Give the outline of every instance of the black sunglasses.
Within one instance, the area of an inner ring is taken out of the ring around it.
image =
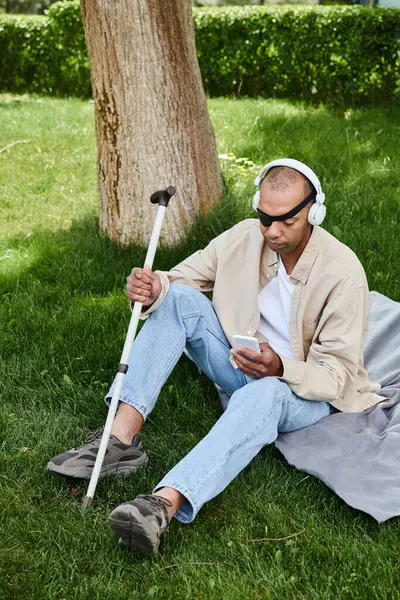
[[[302,209],[315,199],[315,191],[312,191],[303,201],[290,211],[284,215],[276,216],[271,216],[257,208],[257,212],[259,216],[261,222],[263,226],[269,227],[274,221],[283,221],[291,218],[298,214]]]

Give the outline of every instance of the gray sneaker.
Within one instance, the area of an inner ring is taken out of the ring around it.
[[[156,495],[138,495],[135,500],[121,504],[110,513],[109,520],[110,526],[114,532],[120,536],[120,544],[133,550],[137,550],[148,555],[154,554],[158,552],[160,541],[160,537],[169,527],[170,521],[167,514],[167,506],[171,506],[169,500]]]
[[[90,479],[100,444],[103,428],[93,432],[83,445],[75,449],[72,449],[55,457],[48,463],[47,468],[50,473],[53,474],[82,479]],[[134,472],[139,468],[147,464],[148,458],[142,444],[141,438],[139,434],[136,434],[131,444],[122,443],[116,436],[112,435],[110,437],[99,478],[114,475],[122,475],[127,476]]]

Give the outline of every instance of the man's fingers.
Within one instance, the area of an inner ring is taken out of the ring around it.
[[[151,289],[153,284],[153,280],[148,278],[146,275],[141,274],[137,272],[132,272],[126,279],[127,285],[134,285],[148,289]]]
[[[234,349],[234,357],[238,355],[243,357],[252,363],[253,368],[257,365],[266,366],[270,363],[274,355],[274,351],[270,348],[264,348],[262,352],[258,353],[246,348],[240,348]]]
[[[131,285],[127,285],[126,290],[127,288],[128,295],[136,295],[143,296],[147,298],[149,297],[151,293],[151,289],[144,289],[140,287]]]
[[[135,278],[139,280],[145,282],[143,283],[149,284],[151,285],[153,281],[153,278],[147,274],[142,271],[140,272],[135,273]]]
[[[246,357],[237,351],[233,350],[231,353],[235,361],[240,367],[244,367],[248,368],[248,367],[250,363],[253,368],[254,366],[254,362],[250,362]]]
[[[153,279],[154,278],[154,274],[153,273],[148,265],[145,265],[143,272],[148,276]]]
[[[129,300],[130,300],[134,302],[141,302],[143,303],[149,300],[149,296],[146,296],[142,294],[133,293],[129,293],[128,296]]]
[[[255,362],[246,358],[241,354],[236,352],[233,356],[235,361],[238,365],[239,367],[243,367],[247,369],[252,371],[257,370],[258,363]]]
[[[275,352],[274,351],[273,348],[267,343],[262,343],[260,346],[261,353],[264,355],[270,354]]]
[[[147,283],[152,283],[153,279],[154,281],[155,276],[147,265],[143,269],[138,267],[134,267],[131,272],[127,279],[134,279],[136,278],[141,280]]]
[[[263,375],[257,368],[255,364],[256,363],[252,363],[248,362],[247,364],[238,357],[235,357],[235,361],[239,369],[240,370],[245,374],[254,379],[257,379],[263,376]]]
[[[258,345],[260,346],[260,350],[262,353],[270,349],[272,349],[269,343],[267,342],[262,342]]]
[[[151,291],[152,289],[152,284],[147,283],[139,279],[133,278],[127,280],[127,285],[126,283],[127,288],[130,287],[136,287],[139,289],[147,290]]]
[[[247,348],[241,347],[243,348],[237,348],[235,349],[235,353],[236,353],[248,360],[253,362],[254,363],[260,363],[262,358],[260,353],[254,351]]]
[[[134,296],[133,298],[129,298],[134,302],[136,302],[145,303],[148,298],[141,296]]]
[[[147,264],[144,269],[137,267],[133,268],[130,275],[126,278],[126,292],[129,299],[134,302],[138,302],[150,304],[153,299],[152,298],[153,287],[156,277],[151,271]]]
[[[145,265],[145,266],[142,272],[144,276],[148,277],[149,278],[151,282],[153,282],[155,278],[155,274],[152,272],[148,265]]]

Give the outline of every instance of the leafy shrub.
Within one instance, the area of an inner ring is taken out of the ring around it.
[[[333,105],[349,106],[396,103],[400,97],[400,9],[367,9],[360,7],[248,7],[195,8],[194,13],[197,50],[205,91],[212,96],[229,95],[279,97],[304,100],[316,104],[323,102]],[[57,95],[91,96],[89,65],[80,11],[79,1],[74,0],[51,5],[45,17],[10,16],[0,17],[0,89],[17,92],[32,91]]]
[[[314,103],[322,101],[332,104],[356,105],[362,103],[378,103],[395,101],[400,92],[400,10],[377,9],[371,10],[360,7],[295,7],[256,8],[244,7],[214,10],[204,9],[196,13],[196,37],[199,60],[205,88],[210,95],[238,94],[252,96],[274,96],[305,100]]]
[[[54,3],[46,12],[46,16],[9,15],[0,17],[0,85],[2,90],[18,92],[35,92],[63,96],[73,95],[87,97],[91,95],[90,72],[79,2],[75,1]]]

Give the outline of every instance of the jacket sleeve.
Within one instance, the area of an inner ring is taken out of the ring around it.
[[[292,390],[300,397],[307,400],[332,401],[340,399],[343,394],[346,384],[355,380],[359,367],[363,344],[366,338],[370,301],[367,286],[363,285],[357,287],[352,280],[346,280],[332,294],[322,313],[307,357],[305,361],[298,361],[279,355],[283,365],[283,375],[279,378],[286,382]]]
[[[158,308],[163,301],[168,291],[170,284],[174,282],[188,285],[202,292],[208,292],[213,290],[217,267],[217,262],[216,242],[221,236],[210,242],[206,248],[198,251],[193,254],[169,271],[155,271],[160,277],[162,286],[162,290],[159,297],[147,310],[142,312],[140,317],[143,321],[154,311]]]

